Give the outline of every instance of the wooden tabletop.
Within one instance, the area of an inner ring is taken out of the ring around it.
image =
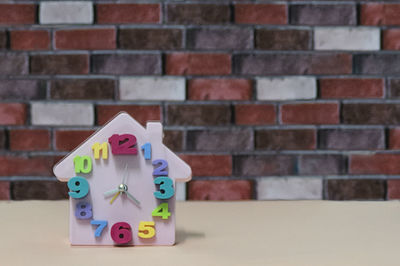
[[[364,265],[399,265],[400,235],[400,202],[331,202],[327,201],[209,202],[177,202],[177,245],[170,247],[86,247],[70,246],[68,239],[68,208],[67,201],[28,201],[10,202],[2,201],[0,205],[0,265],[111,265],[157,265],[161,266],[174,265],[231,265],[308,265]]]

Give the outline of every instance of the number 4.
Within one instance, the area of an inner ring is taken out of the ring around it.
[[[152,211],[152,216],[158,217],[162,217],[162,219],[168,219],[171,214],[168,209],[168,203],[162,203]]]
[[[108,222],[103,220],[92,220],[90,223],[93,225],[99,225],[96,230],[95,233],[95,237],[100,237],[104,228],[107,226]]]

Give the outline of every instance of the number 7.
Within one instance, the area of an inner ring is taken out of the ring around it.
[[[103,229],[107,226],[108,222],[103,220],[91,220],[90,224],[91,223],[93,225],[99,225],[96,230],[95,233],[95,237],[100,237],[100,236],[102,233]]]

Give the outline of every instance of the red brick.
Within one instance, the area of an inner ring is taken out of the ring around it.
[[[235,19],[236,23],[243,24],[287,24],[288,17],[286,5],[280,4],[236,4],[235,7]]]
[[[223,4],[208,4],[202,3],[198,4],[194,3],[185,3],[181,4],[167,3],[165,10],[166,14],[167,12],[166,21],[169,24],[188,25],[186,24],[200,25],[213,24],[211,25],[220,24],[226,24],[230,22],[230,17],[231,17],[229,5]]]
[[[235,123],[239,125],[258,125],[271,124],[275,124],[276,118],[275,106],[267,104],[239,104],[235,106]]]
[[[319,81],[321,98],[382,98],[384,93],[384,79],[368,79],[346,78],[341,79],[322,79]]]
[[[10,146],[10,150],[21,151],[33,151],[46,150],[50,149],[50,131],[43,129],[16,129],[14,130],[10,130],[9,136]]]
[[[387,198],[388,200],[395,199],[400,199],[400,180],[398,179],[394,179],[390,180],[387,180]]]
[[[400,128],[393,128],[395,129],[390,129],[389,134],[389,145],[388,143],[389,149],[400,149]]]
[[[119,112],[124,111],[128,113],[132,116],[140,123],[144,126],[148,120],[154,120],[161,121],[161,111],[160,106],[156,105],[142,105],[144,106],[136,105],[100,105],[96,107],[97,113],[97,124],[103,125],[113,117],[119,113]]]
[[[0,200],[10,200],[10,182],[6,181],[0,181]]]
[[[44,30],[16,30],[10,32],[10,45],[12,50],[46,50],[50,48],[50,35],[48,31]]]
[[[188,187],[188,200],[217,200],[219,201],[224,200],[228,201],[235,200],[249,200],[253,198],[253,182],[249,180],[218,180],[208,181],[198,180],[189,182]]]
[[[271,124],[275,124],[276,118],[275,106],[271,105],[261,104],[239,104],[235,106],[235,123],[239,125],[258,125]]]
[[[189,81],[189,88],[188,92],[189,96],[189,100],[250,100],[252,95],[252,81],[245,79],[193,79]]]
[[[57,157],[47,156],[24,157],[20,156],[0,156],[0,176],[53,176],[52,168],[58,158]]]
[[[11,191],[12,196],[11,196],[13,200],[53,200],[68,199],[68,190],[66,182],[58,182],[57,180],[45,181],[32,181],[16,181],[12,182]]]
[[[227,155],[189,155],[185,154],[179,156],[192,167],[192,176],[230,176],[232,173],[232,160],[231,156]]]
[[[172,105],[168,105],[166,112],[167,116],[167,121],[168,125],[179,125],[208,126],[217,126],[230,125],[231,121],[231,109],[229,105],[225,104],[202,104],[198,105],[190,104],[178,104],[174,105],[170,104]]]
[[[383,31],[383,39],[382,43],[384,51],[385,50],[400,50],[400,30],[398,29],[389,29]]]
[[[122,24],[127,23],[160,23],[160,4],[99,4],[96,6],[97,14],[97,24],[109,24],[120,23]]]
[[[360,21],[362,25],[400,25],[400,15],[399,17],[400,9],[400,4],[384,4],[373,3],[361,5]]]
[[[316,131],[312,129],[274,129],[272,130],[256,130],[255,135],[255,148],[258,150],[312,150],[316,148]]]
[[[21,125],[25,124],[27,115],[27,109],[25,104],[17,103],[3,103],[1,104],[0,105],[0,125]]]
[[[14,24],[35,24],[36,16],[36,5],[30,4],[0,4],[0,24],[7,24],[9,25]]]
[[[74,149],[84,141],[92,134],[94,133],[94,130],[59,130],[55,131],[55,148],[60,151],[71,151]]]
[[[286,104],[281,106],[281,118],[283,124],[339,124],[339,107],[337,103],[307,103],[305,104]]]
[[[204,53],[200,54],[186,53],[174,53],[166,55],[166,74],[171,75],[226,75],[231,73],[231,56],[227,54],[216,54]]]
[[[352,155],[350,161],[350,174],[381,174],[392,175],[396,174],[396,175],[400,174],[400,154],[375,154],[371,155]]]
[[[108,28],[110,29],[85,29],[63,30],[59,30],[55,32],[55,48],[61,50],[101,50],[116,49],[116,33],[115,29]]]
[[[88,74],[89,70],[89,58],[88,54],[36,54],[30,56],[30,73],[40,75],[55,75],[59,74],[70,75],[77,74],[75,75],[84,74]]]

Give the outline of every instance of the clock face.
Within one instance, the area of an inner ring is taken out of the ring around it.
[[[190,174],[190,168],[163,145],[161,140],[162,128],[160,123],[155,123],[145,129],[127,114],[121,114],[115,118],[92,136],[54,167],[54,172],[61,181],[68,181],[70,200],[70,242],[75,245],[172,245],[175,241],[175,176],[180,177]]]

